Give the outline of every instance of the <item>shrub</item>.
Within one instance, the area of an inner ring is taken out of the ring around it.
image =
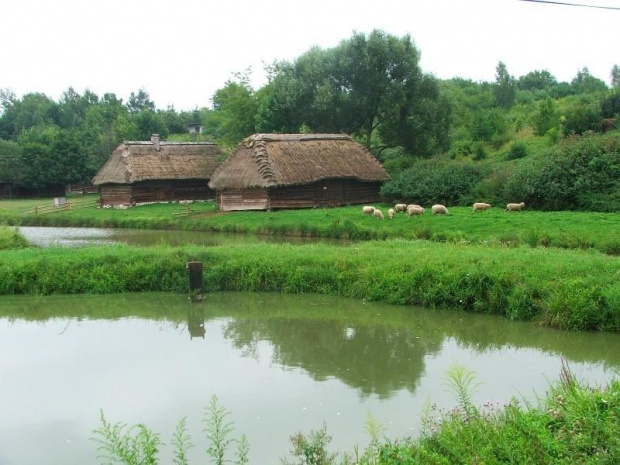
[[[510,160],[519,159],[524,157],[528,155],[527,146],[522,141],[517,141],[512,144],[506,156],[506,160]]]

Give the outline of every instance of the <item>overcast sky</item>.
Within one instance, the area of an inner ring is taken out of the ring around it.
[[[354,30],[367,33],[377,28],[398,36],[410,34],[421,53],[421,68],[440,78],[463,77],[478,81],[494,81],[497,62],[503,60],[511,74],[517,77],[534,70],[548,69],[559,81],[570,81],[581,67],[588,67],[591,73],[609,84],[612,65],[620,63],[618,32],[620,28],[620,11],[544,4],[512,0],[290,0],[0,0],[0,89],[11,89],[20,97],[29,92],[42,92],[57,101],[69,86],[81,93],[87,88],[100,95],[110,91],[126,101],[131,92],[144,88],[160,109],[173,105],[176,110],[188,110],[211,105],[211,96],[237,71],[252,67],[254,87],[265,84],[263,64],[279,60],[293,60],[314,45],[329,48],[350,37]],[[620,7],[620,0],[562,0],[584,4]]]

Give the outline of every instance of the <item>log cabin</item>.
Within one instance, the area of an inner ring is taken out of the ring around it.
[[[264,210],[327,207],[375,202],[379,200],[381,184],[390,178],[379,161],[364,147],[347,135],[339,134],[255,134],[245,139],[212,175],[209,186],[216,191],[216,198],[221,211],[243,210]]]
[[[207,200],[215,198],[215,192],[208,187],[208,182],[212,174],[219,165],[222,153],[216,144],[203,142],[170,142],[160,141],[158,135],[154,134],[151,141],[125,141],[119,145],[91,182],[99,188],[101,206],[129,206],[143,203],[190,200]]]

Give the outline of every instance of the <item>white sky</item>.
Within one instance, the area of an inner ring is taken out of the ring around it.
[[[144,88],[159,109],[173,104],[176,110],[187,110],[211,105],[210,97],[233,73],[252,66],[255,88],[266,83],[262,64],[278,59],[293,60],[314,45],[329,48],[350,37],[354,30],[367,33],[376,28],[398,36],[409,33],[422,54],[421,68],[441,78],[462,77],[480,81],[494,81],[497,62],[503,60],[511,74],[517,77],[534,70],[547,69],[560,81],[570,81],[581,67],[587,66],[592,74],[609,84],[612,65],[620,63],[618,36],[620,29],[620,11],[539,4],[515,0],[273,0],[85,0],[0,0],[0,89],[10,88],[20,97],[27,92],[42,92],[57,101],[70,85],[81,93],[88,88],[100,96],[110,91],[126,101],[131,92]],[[563,0],[571,2],[620,7],[620,0]]]

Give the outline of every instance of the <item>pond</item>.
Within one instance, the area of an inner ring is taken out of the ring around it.
[[[535,401],[558,376],[564,357],[577,377],[593,384],[604,384],[620,366],[620,338],[617,334],[564,332],[484,315],[394,306],[319,295],[294,296],[253,293],[209,293],[204,303],[189,303],[185,295],[151,293],[98,296],[0,297],[0,400],[0,465],[98,463],[98,454],[92,431],[99,426],[100,410],[110,422],[142,423],[162,434],[162,441],[169,444],[175,426],[184,416],[195,447],[190,450],[190,463],[206,463],[205,451],[207,447],[202,420],[212,395],[216,395],[235,427],[234,436],[247,435],[250,445],[250,464],[275,464],[290,451],[289,437],[299,431],[310,432],[326,423],[334,451],[366,446],[365,422],[370,414],[386,428],[386,434],[392,438],[418,434],[425,404],[429,401],[448,409],[456,404],[445,384],[446,373],[455,362],[475,371],[479,386],[472,397],[478,406],[488,401],[506,404],[513,396]],[[172,463],[171,449],[164,447],[161,463]]]
[[[19,227],[20,232],[33,244],[42,247],[58,246],[63,247],[78,247],[96,245],[109,245],[122,243],[134,246],[150,246],[164,244],[175,246],[190,244],[209,246],[218,246],[230,244],[267,242],[278,243],[306,244],[319,242],[337,245],[348,245],[351,241],[320,238],[302,237],[217,233],[201,231],[126,229],[102,228],[56,227]]]

